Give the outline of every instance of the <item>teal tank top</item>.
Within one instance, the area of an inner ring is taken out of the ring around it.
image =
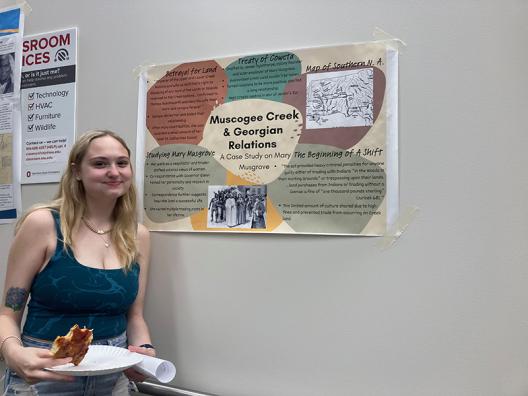
[[[28,311],[23,333],[29,336],[46,340],[54,340],[56,336],[65,335],[74,324],[88,328],[93,329],[94,340],[118,336],[126,330],[127,320],[127,312],[138,294],[140,266],[136,261],[127,272],[120,269],[111,269],[107,270],[88,267],[78,262],[75,258],[71,249],[65,250],[62,240],[59,214],[52,210],[57,234],[57,244],[54,254],[44,269],[35,276],[30,291],[30,300],[28,304]]]

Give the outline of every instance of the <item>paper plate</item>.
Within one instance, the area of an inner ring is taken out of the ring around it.
[[[91,345],[86,355],[80,364],[76,367],[73,363],[47,368],[47,370],[58,373],[75,376],[93,376],[113,373],[122,371],[141,362],[143,358],[140,354],[130,352],[128,349],[111,346],[101,345]]]

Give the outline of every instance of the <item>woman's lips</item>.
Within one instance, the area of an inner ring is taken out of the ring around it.
[[[118,186],[123,183],[120,181],[108,181],[110,182],[106,182],[104,183],[110,186]]]

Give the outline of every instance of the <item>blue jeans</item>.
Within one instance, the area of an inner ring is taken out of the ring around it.
[[[44,381],[31,385],[28,384],[14,372],[7,368],[5,377],[4,396],[21,395],[28,395],[75,396],[93,396],[130,395],[129,388],[134,385],[129,382],[122,372],[97,376],[75,377],[75,381],[71,382],[51,381]],[[124,333],[119,336],[107,339],[93,341],[91,345],[107,345],[121,347],[127,347],[127,341],[126,334]],[[22,339],[24,346],[51,349],[52,342],[36,339],[23,335]]]

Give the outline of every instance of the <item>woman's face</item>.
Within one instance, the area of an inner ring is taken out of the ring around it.
[[[87,197],[95,200],[105,198],[116,199],[123,195],[127,192],[131,185],[132,173],[129,156],[125,147],[117,140],[110,136],[104,136],[92,140],[79,167],[76,170],[76,177],[82,181]]]

